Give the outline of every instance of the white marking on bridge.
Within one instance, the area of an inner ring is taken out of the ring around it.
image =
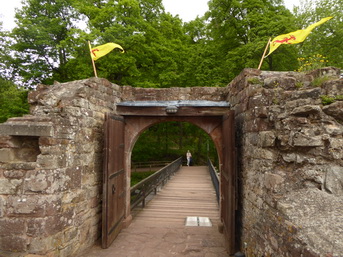
[[[210,227],[213,225],[208,217],[187,217],[186,220],[185,226],[201,226]]]

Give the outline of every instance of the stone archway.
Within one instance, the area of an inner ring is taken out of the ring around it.
[[[131,165],[131,156],[132,150],[136,141],[141,133],[149,127],[153,125],[158,123],[171,121],[184,122],[188,122],[193,124],[204,130],[212,139],[216,147],[220,163],[222,163],[222,128],[221,130],[222,117],[210,117],[206,118],[196,117],[153,117],[149,116],[143,117],[136,117],[124,116],[125,124],[125,169],[127,172],[127,179],[130,175]],[[126,207],[126,213],[130,213],[130,206],[128,200]],[[127,194],[127,199],[131,198],[130,197],[130,193],[128,189]]]
[[[235,145],[225,146],[226,143],[234,144],[232,131],[228,134],[231,139],[227,140],[228,136],[223,136],[228,133],[222,129],[227,120],[226,115],[233,117],[233,111],[229,111],[229,104],[225,102],[194,101],[190,102],[178,102],[177,104],[169,102],[152,103],[148,104],[145,102],[136,102],[128,104],[120,102],[117,106],[117,112],[123,119],[125,124],[124,143],[124,168],[126,176],[126,190],[125,219],[122,226],[126,227],[131,223],[130,194],[131,154],[135,143],[141,133],[149,127],[158,123],[172,121],[192,123],[207,133],[213,141],[216,147],[219,159],[220,170],[228,170],[224,173],[227,174],[226,179],[223,177],[221,184],[221,191],[227,193],[222,193],[220,207],[225,209],[229,207],[229,211],[220,211],[224,225],[225,234],[229,243],[229,252],[233,253],[235,249],[235,240],[234,236],[235,232],[234,224],[235,214],[235,209],[231,207],[236,205],[227,201],[235,201],[235,188],[232,179],[235,179],[235,172],[233,156],[229,151],[233,151]],[[173,112],[168,113],[168,107],[173,108]],[[230,229],[225,225],[230,223]],[[229,121],[233,124],[233,118]],[[226,180],[230,177],[230,181]]]

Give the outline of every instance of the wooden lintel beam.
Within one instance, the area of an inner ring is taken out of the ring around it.
[[[229,111],[229,107],[192,107],[186,106],[178,107],[176,113],[166,113],[166,107],[148,107],[126,106],[117,106],[117,114],[125,116],[182,116],[221,116],[225,114]]]

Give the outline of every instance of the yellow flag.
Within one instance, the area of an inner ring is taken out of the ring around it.
[[[91,49],[91,57],[94,61],[104,56],[114,49],[114,48],[118,48],[122,50],[122,53],[124,53],[124,49],[118,44],[112,43],[109,43],[95,47]]]
[[[294,32],[291,32],[287,34],[280,35],[276,37],[271,41],[270,45],[270,49],[268,54],[266,57],[272,53],[274,51],[282,44],[295,44],[303,42],[310,33],[314,28],[329,20],[333,18],[334,17],[327,17],[322,19],[318,22],[311,25],[305,29],[301,30],[298,30]]]

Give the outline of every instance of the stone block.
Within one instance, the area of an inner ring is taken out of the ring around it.
[[[285,162],[297,162],[298,158],[297,159],[298,155],[294,153],[285,153],[287,154],[283,154],[282,157]]]
[[[1,124],[0,125],[0,134],[3,135],[24,136],[53,136],[54,134],[54,130],[52,124],[53,123],[32,122],[28,122],[22,121],[24,122],[8,122]]]
[[[323,128],[327,134],[331,135],[332,136],[339,136],[343,134],[343,126],[338,123],[334,122],[327,122],[327,124],[325,124],[324,128]]]
[[[315,101],[319,99],[320,99],[320,95],[322,95],[322,89],[320,88],[316,88],[312,89],[307,89],[303,90],[289,91],[285,92],[285,98],[289,100],[304,99],[312,99]]]
[[[275,141],[276,137],[274,132],[272,131],[263,131],[259,133],[259,145],[262,147],[273,147],[275,145]]]
[[[312,114],[315,115],[317,115],[321,113],[321,108],[319,106],[315,105],[303,105],[305,106],[301,106],[294,108],[292,112],[291,111],[291,115],[295,115],[300,116],[307,117]]]
[[[0,236],[0,248],[2,251],[21,252],[25,252],[27,249],[27,238],[22,236],[15,236],[10,235],[6,236]]]
[[[61,246],[59,247],[60,251],[59,249],[59,257],[65,257],[74,256],[77,249],[75,245],[73,244],[67,244],[69,245]]]
[[[307,75],[311,75],[316,78],[318,77],[325,76],[336,78],[339,78],[340,74],[340,69],[335,67],[324,67],[322,68],[321,68],[308,72]]]
[[[26,172],[25,172],[22,170],[5,170],[4,173],[4,177],[10,179],[20,179],[24,176]]]
[[[335,138],[330,138],[329,140],[330,144],[330,148],[337,149],[342,149],[343,147],[343,139]]]
[[[324,144],[323,139],[322,141],[322,136],[308,136],[301,133],[295,133],[293,137],[293,146],[313,147],[323,146]]]
[[[258,133],[248,133],[245,135],[244,142],[246,144],[252,145],[254,146],[258,146],[259,141],[259,137]]]
[[[26,224],[25,220],[21,219],[0,219],[0,237],[4,236],[25,235],[26,231]]]
[[[266,173],[264,176],[264,181],[265,179],[264,185],[267,189],[271,191],[276,192],[277,190],[284,181],[284,178],[277,174]]]
[[[264,87],[269,88],[281,88],[285,90],[291,90],[296,89],[296,79],[293,77],[282,76],[279,76],[275,77],[268,77],[264,79]]]
[[[29,245],[28,246],[28,250],[30,254],[33,254],[44,255],[50,252],[55,249],[54,240],[52,236],[48,236],[50,237],[36,237],[32,238]]]
[[[323,112],[330,116],[331,116],[340,121],[343,121],[343,101],[338,101],[323,107]]]
[[[342,160],[343,158],[343,139],[330,138],[329,141],[330,143],[329,148],[329,152],[333,159],[340,160]]]
[[[27,221],[27,235],[30,237],[42,237],[47,236],[45,229],[47,219],[45,218],[29,218]]]
[[[291,112],[294,108],[305,105],[311,105],[313,104],[313,100],[308,98],[307,99],[303,99],[291,100],[288,99],[285,103],[285,105],[284,105],[287,111]]]
[[[8,198],[7,205],[7,212],[8,216],[18,216],[23,215],[42,216],[44,213],[44,208],[45,207],[40,204],[39,205],[39,200],[37,197],[29,196],[20,196],[22,197],[17,196],[13,196]]]
[[[343,80],[341,79],[339,80],[334,80],[328,81],[323,84],[324,93],[322,94],[332,96],[343,95]]]
[[[3,218],[5,214],[5,210],[6,202],[5,197],[1,196],[0,197],[0,219],[2,216]]]
[[[267,106],[269,105],[269,101],[268,100],[264,95],[260,94],[261,95],[256,95],[252,97],[249,98],[249,100],[248,104],[249,108],[253,108],[261,106]]]
[[[21,187],[23,181],[20,179],[9,179],[3,178],[5,179],[0,178],[0,194],[7,195],[16,194],[20,188],[20,185]]]
[[[58,254],[54,252],[50,252],[42,255],[38,254],[30,254],[24,256],[26,257],[56,257],[57,255]]]
[[[50,155],[39,155],[37,159],[37,163],[39,166],[39,167],[47,169],[54,169],[62,167],[64,167],[65,157],[61,155],[60,156]]]
[[[254,116],[257,118],[267,118],[269,116],[269,112],[267,107],[265,106],[261,106],[259,107],[255,106],[255,107],[252,112],[253,112]]]
[[[76,239],[78,239],[79,231],[77,228],[73,227],[74,228],[70,228],[64,231],[64,242],[67,243],[72,241]]]
[[[33,178],[32,176],[27,183],[26,181],[26,190],[30,191],[31,192],[41,192],[45,191],[48,187],[48,181],[46,175],[41,173],[42,174],[38,174]]]
[[[4,169],[11,170],[22,170],[24,172],[30,170],[32,170],[36,168],[36,163],[34,162],[23,162],[21,163],[8,163],[4,165],[2,165]]]
[[[0,162],[13,162],[16,158],[15,149],[7,148],[2,148],[4,149],[0,149]]]
[[[233,107],[234,110],[236,115],[238,115],[245,112],[247,109],[247,104],[243,102],[239,104],[238,104]]]
[[[335,195],[342,197],[343,195],[343,167],[341,166],[329,166],[326,171],[325,182],[324,186],[327,191]]]
[[[276,160],[276,156],[274,152],[272,151],[268,151],[270,150],[264,149],[259,148],[254,150],[252,155],[254,159],[255,158],[265,160]]]
[[[270,130],[270,125],[268,119],[262,118],[254,118],[256,119],[247,120],[244,125],[243,132],[254,132],[265,131]]]
[[[58,193],[66,190],[66,184],[69,179],[65,174],[64,169],[60,169],[52,170],[49,169],[45,170],[36,170],[28,172],[26,176],[25,182],[24,193],[31,194],[32,192],[41,193],[57,194]]]
[[[26,216],[30,215],[32,217],[43,217],[50,214],[50,215],[59,210],[60,206],[59,202],[60,200],[58,195],[54,196],[44,195],[23,195],[19,196],[8,196],[6,204],[6,212],[8,216]]]
[[[66,181],[65,187],[68,189],[74,189],[79,188],[81,187],[82,173],[82,168],[78,166],[74,168],[70,168],[66,169],[66,174],[64,175],[68,178]]]
[[[321,166],[316,166],[312,168],[310,165],[310,167],[306,167],[306,165],[300,172],[303,179],[306,181],[306,180],[312,183],[316,183],[317,188],[318,186],[318,184],[321,188],[324,181],[324,173]],[[311,183],[310,185],[309,183],[310,187],[312,187]]]
[[[10,136],[6,136],[0,135],[0,148],[10,148],[15,146],[15,145],[12,141],[11,139],[13,138]]]

